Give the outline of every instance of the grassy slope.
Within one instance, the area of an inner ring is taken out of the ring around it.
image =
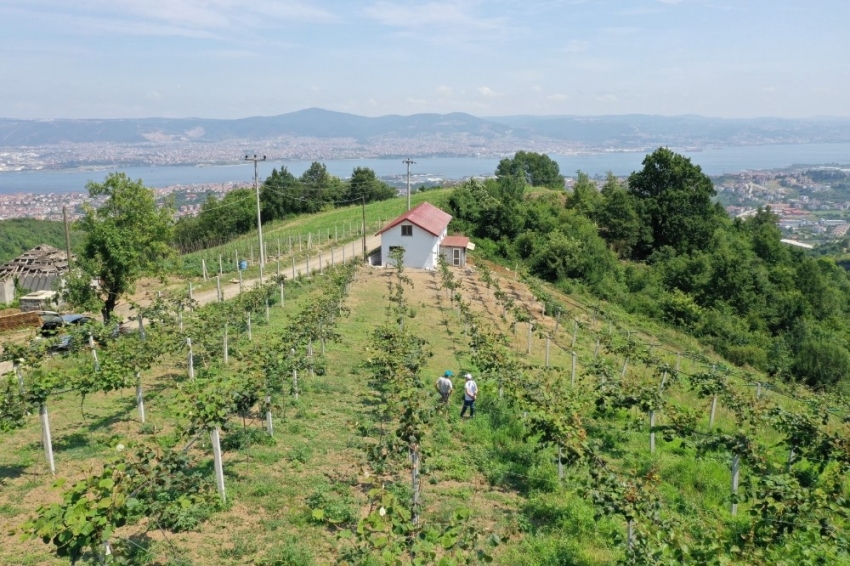
[[[169,545],[156,530],[143,535],[138,527],[125,527],[123,536],[138,534],[140,545],[150,544],[161,565],[179,556],[198,564],[244,564],[278,556],[283,564],[336,563],[339,554],[334,529],[312,522],[307,498],[321,491],[328,505],[355,519],[365,512],[367,490],[379,481],[404,494],[408,476],[366,477],[366,450],[375,439],[377,426],[367,373],[363,368],[371,331],[385,320],[387,274],[365,269],[359,273],[347,302],[352,314],[337,323],[342,342],[328,346],[328,374],[302,379],[303,395],[299,401],[283,400],[285,408],[276,423],[276,443],[226,453],[227,488],[234,505],[202,525],[198,531],[168,536]],[[504,542],[495,551],[498,564],[606,564],[614,560],[620,550],[609,542],[624,526],[616,519],[594,520],[594,510],[570,482],[558,487],[552,451],[534,452],[523,439],[522,426],[505,423],[493,384],[481,382],[480,418],[470,422],[457,419],[458,397],[448,415],[436,417],[425,445],[423,500],[425,521],[440,522],[459,505],[473,508],[473,525],[482,534],[496,533]],[[665,508],[715,526],[731,522],[726,505],[729,481],[728,463],[724,457],[697,459],[689,449],[659,441],[658,453],[650,458],[645,418],[635,412],[588,425],[592,435],[604,442],[606,454],[620,470],[644,473],[654,467],[660,475]],[[79,398],[68,395],[51,402],[59,475],[76,478],[97,463],[118,441],[140,436],[130,389],[86,400],[86,421],[80,415]],[[58,499],[40,452],[38,420],[32,416],[26,428],[4,437],[0,454],[0,532],[7,532],[23,522],[39,503]],[[431,274],[413,274],[415,288],[408,292],[417,315],[408,322],[414,332],[428,340],[433,352],[424,378],[428,386],[444,368],[458,371],[468,367],[465,335]],[[183,378],[182,360],[176,359],[147,375],[149,420],[163,429],[158,438],[166,442],[173,423],[172,390]],[[0,563],[61,564],[40,541],[21,542],[10,536],[0,547]],[[510,332],[484,286],[468,275],[463,293],[490,323]],[[576,341],[579,375],[596,347],[592,331],[605,326],[575,305],[574,315],[583,322]],[[545,318],[523,285],[503,276],[500,284],[529,309],[541,324],[554,332],[554,319]],[[310,287],[288,293],[286,309],[273,309],[272,328],[283,324],[288,316],[310,300]],[[665,354],[675,364],[675,352],[695,347],[694,341],[665,329],[661,342],[672,351]],[[700,409],[703,429],[707,424],[705,404],[681,389],[675,389],[676,401]],[[570,355],[557,346],[550,346],[550,362],[568,376]],[[545,341],[532,337],[530,360],[541,364],[545,354]],[[553,339],[567,348],[572,339],[570,326],[563,324]],[[527,351],[526,326],[520,323],[514,346],[519,353]],[[718,426],[730,431],[730,421],[722,406],[718,413]],[[770,430],[759,440],[770,446],[778,440]],[[254,339],[261,340],[268,327],[258,325]],[[644,371],[636,366],[629,375],[639,379]],[[208,458],[208,445],[197,447]],[[695,371],[685,360],[682,370]],[[590,386],[579,376],[579,387]]]
[[[62,222],[32,219],[9,219],[0,221],[0,264],[5,263],[26,251],[41,244],[48,244],[60,249],[65,249],[64,227]],[[71,233],[72,243],[77,240],[79,233]]]

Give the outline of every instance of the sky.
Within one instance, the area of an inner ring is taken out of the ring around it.
[[[230,118],[276,115],[312,107],[364,115],[466,112],[479,116],[519,115],[688,114],[728,118],[850,116],[850,2],[843,0],[367,0],[358,1],[116,0],[0,0],[0,117],[28,119],[178,117]]]

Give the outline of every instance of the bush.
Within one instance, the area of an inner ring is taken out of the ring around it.
[[[822,339],[811,338],[804,341],[800,346],[792,367],[792,372],[796,379],[812,387],[821,389],[833,387],[844,379],[850,378],[850,353],[841,345]]]

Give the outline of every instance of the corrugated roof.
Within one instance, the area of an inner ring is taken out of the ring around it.
[[[390,222],[381,230],[375,235],[379,235],[401,223],[407,221],[438,237],[445,230],[452,218],[452,216],[427,202],[423,202]]]
[[[68,271],[68,264],[66,252],[45,244],[43,244],[28,251],[0,267],[0,280],[10,278],[17,278],[22,287],[31,291],[50,289],[54,281],[59,275]]]

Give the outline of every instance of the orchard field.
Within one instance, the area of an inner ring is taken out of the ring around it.
[[[96,563],[180,565],[437,564],[848,564],[847,531],[848,408],[842,402],[729,366],[687,337],[585,297],[561,295],[543,283],[482,262],[466,271],[445,267],[433,272],[337,265],[311,277],[275,277],[226,301],[197,305],[184,290],[167,292],[144,308],[145,334],[74,336],[75,352],[50,358],[21,346],[6,348],[4,355],[17,361],[19,374],[3,377],[0,462],[0,564]],[[480,388],[475,420],[459,419],[463,374],[471,370]],[[447,408],[440,405],[433,383],[446,368],[455,372],[455,391]],[[44,422],[49,422],[55,478],[45,448]]]

